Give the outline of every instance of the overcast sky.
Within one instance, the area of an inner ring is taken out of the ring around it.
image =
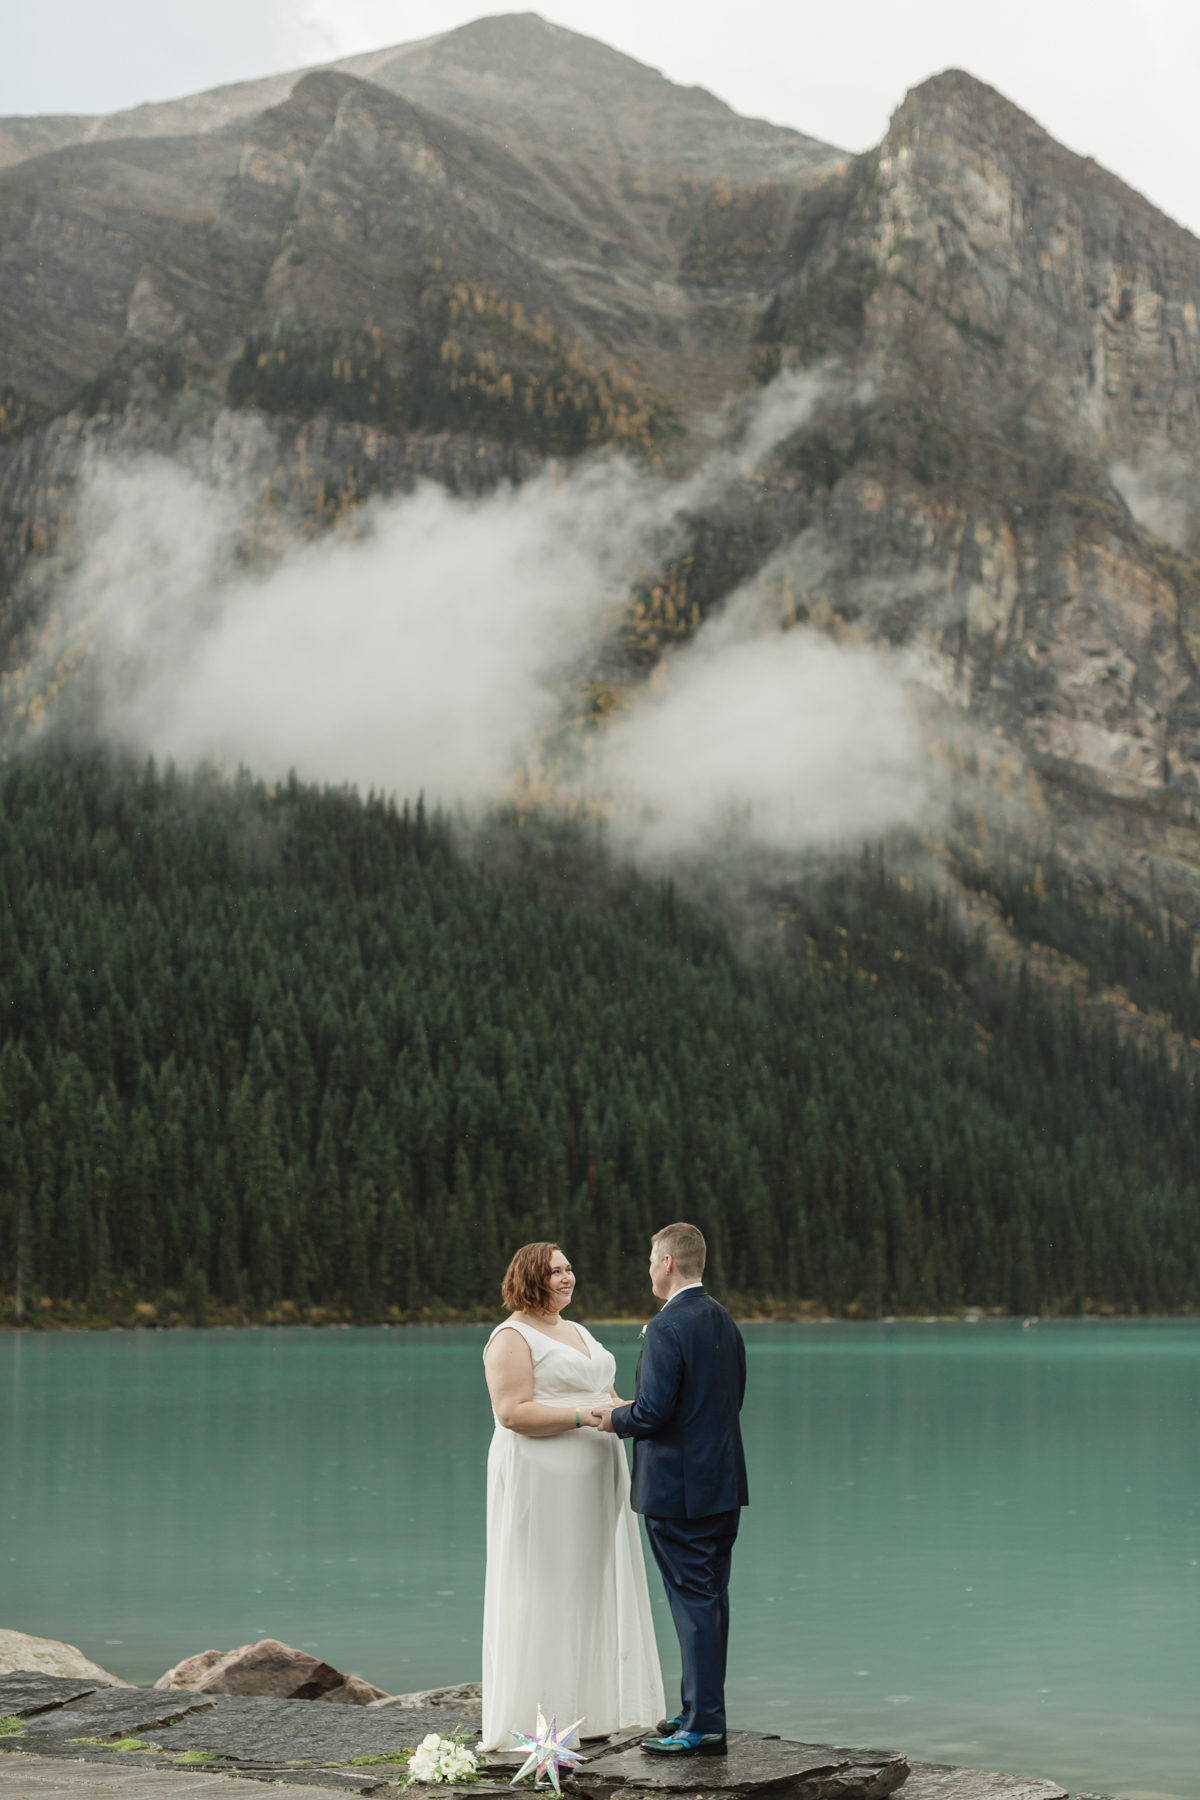
[[[1200,7],[1195,0],[1157,0],[1139,9],[1111,0],[1011,0],[1002,7],[957,0],[858,0],[853,6],[822,0],[557,0],[547,0],[542,16],[602,40],[683,82],[703,85],[744,113],[767,117],[856,152],[878,141],[906,89],[945,67],[961,67],[1002,90],[1070,148],[1096,157],[1181,222],[1200,234],[1200,159],[1196,151],[1196,90],[1200,61]],[[466,0],[114,0],[0,0],[0,114],[51,112],[100,113],[444,31],[484,14],[518,10]]]

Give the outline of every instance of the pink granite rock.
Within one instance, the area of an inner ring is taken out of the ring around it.
[[[169,1670],[155,1682],[154,1687],[160,1690],[178,1688],[197,1691],[201,1679],[218,1663],[222,1662],[228,1654],[214,1650],[207,1650],[182,1661]]]
[[[326,1701],[358,1705],[369,1705],[387,1696],[360,1677],[349,1675],[342,1678],[342,1685],[318,1696]]]
[[[328,1664],[276,1640],[267,1639],[223,1653],[211,1649],[185,1659],[166,1672],[154,1685],[159,1689],[182,1689],[199,1692],[321,1700],[363,1705],[387,1696],[357,1676],[345,1676]]]

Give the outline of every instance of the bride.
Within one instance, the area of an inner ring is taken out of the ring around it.
[[[538,1705],[563,1728],[582,1716],[581,1735],[602,1736],[623,1728],[653,1726],[664,1711],[664,1697],[637,1520],[629,1505],[630,1482],[621,1439],[599,1432],[597,1406],[615,1403],[615,1359],[587,1330],[560,1317],[572,1298],[576,1279],[563,1252],[553,1243],[531,1243],[515,1253],[501,1289],[511,1316],[492,1332],[483,1357],[496,1425],[488,1460],[486,1573],[483,1639],[483,1749],[514,1748],[511,1731],[533,1732]]]

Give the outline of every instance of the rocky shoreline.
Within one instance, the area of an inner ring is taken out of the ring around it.
[[[271,1639],[227,1653],[209,1651],[175,1666],[152,1689],[129,1686],[64,1644],[0,1631],[0,1800],[7,1794],[4,1757],[19,1758],[20,1780],[72,1763],[71,1785],[87,1785],[78,1765],[137,1772],[137,1794],[148,1800],[172,1800],[187,1772],[318,1790],[391,1797],[406,1785],[407,1754],[427,1732],[473,1734],[481,1717],[481,1689],[474,1682],[392,1696]],[[1110,1800],[1094,1793],[1071,1796],[1053,1781],[913,1761],[899,1751],[805,1744],[764,1733],[730,1730],[727,1760],[651,1762],[639,1753],[639,1731],[584,1742],[584,1762],[566,1779],[564,1791],[575,1800],[683,1800],[758,1800],[885,1800],[902,1789],[906,1800]],[[521,1752],[488,1754],[483,1779],[445,1792],[480,1796],[507,1791]],[[269,1683],[280,1693],[228,1691],[256,1683]]]
[[[81,1680],[17,1672],[0,1678],[0,1720],[20,1722],[0,1738],[5,1755],[109,1765],[159,1774],[164,1796],[181,1774],[202,1766],[207,1773],[363,1795],[395,1795],[404,1777],[405,1752],[432,1730],[444,1736],[478,1727],[463,1707],[323,1706],[310,1701],[216,1695],[157,1689],[98,1689]],[[733,1731],[728,1756],[716,1770],[712,1761],[648,1763],[638,1750],[639,1732],[584,1744],[585,1760],[565,1782],[565,1792],[579,1800],[625,1800],[632,1792],[671,1800],[677,1795],[746,1800],[767,1790],[775,1800],[881,1800],[904,1788],[923,1800],[1068,1800],[1055,1783],[1023,1783],[962,1770],[923,1793],[907,1758],[898,1752],[806,1745],[759,1733]],[[463,1795],[504,1792],[519,1761],[519,1752],[487,1756],[484,1779],[449,1791]]]

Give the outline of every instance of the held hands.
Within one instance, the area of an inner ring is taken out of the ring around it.
[[[613,1434],[612,1413],[614,1406],[627,1404],[615,1396],[611,1400],[603,1403],[598,1407],[580,1410],[579,1423],[581,1427],[589,1427]]]
[[[612,1432],[611,1413],[613,1404],[607,1404],[596,1408],[581,1408],[578,1415],[580,1427]]]

